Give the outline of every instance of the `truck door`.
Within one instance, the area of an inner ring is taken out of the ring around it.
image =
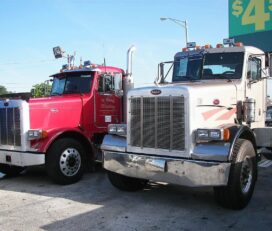
[[[260,57],[249,56],[247,64],[247,80],[246,93],[246,97],[255,99],[255,123],[252,123],[252,127],[262,127],[264,126],[265,116],[266,94],[265,96],[266,88],[266,82],[262,77],[262,68],[264,65],[264,60]]]
[[[108,124],[115,123],[119,123],[121,120],[122,113],[121,112],[121,97],[116,94],[114,81],[115,79],[115,75],[117,76],[117,74],[114,75],[107,74],[103,74],[99,76],[98,81],[98,89],[95,94],[95,123],[97,127],[103,128],[107,128]]]

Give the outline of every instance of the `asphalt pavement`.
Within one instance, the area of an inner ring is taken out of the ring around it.
[[[33,168],[14,178],[0,177],[0,230],[77,230],[114,230],[118,231],[157,230],[250,230],[272,230],[272,192],[272,161],[263,160],[260,164],[258,180],[253,197],[248,207],[240,211],[233,211],[222,208],[214,202],[212,188],[189,188],[165,184],[151,183],[142,191],[132,193],[119,191],[110,184],[103,169],[93,173],[87,173],[80,182],[72,185],[62,186],[52,183],[42,168]]]

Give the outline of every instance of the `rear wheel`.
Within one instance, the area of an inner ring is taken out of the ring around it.
[[[135,178],[130,177],[122,175],[109,171],[107,173],[110,181],[115,187],[123,191],[129,191],[131,192],[140,190],[144,188],[148,182],[148,180],[146,180]]]
[[[235,143],[232,156],[233,156],[230,172],[229,176],[228,185],[223,187],[215,187],[214,192],[216,201],[222,206],[227,208],[236,209],[242,209],[247,206],[252,196],[257,178],[257,168],[256,153],[254,148],[251,142],[247,140],[242,139],[238,139]]]
[[[0,172],[1,172],[7,176],[16,176],[20,174],[25,168],[23,167],[16,166],[12,166],[5,164],[0,164]]]
[[[85,150],[80,142],[76,140],[69,138],[63,138],[58,140],[51,146],[46,155],[46,169],[47,173],[56,183],[63,184],[71,184],[76,182],[80,180],[84,172],[86,160],[85,159],[86,155]]]

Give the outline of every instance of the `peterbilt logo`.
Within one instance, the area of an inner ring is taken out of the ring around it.
[[[157,89],[153,89],[152,91],[151,89],[151,94],[156,95],[157,95],[161,94],[161,90]]]

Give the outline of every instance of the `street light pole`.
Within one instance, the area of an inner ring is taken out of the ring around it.
[[[172,18],[163,18],[163,17],[159,19],[162,21],[169,20],[179,25],[180,26],[182,26],[185,30],[185,37],[186,45],[187,47],[188,39],[189,39],[188,36],[188,22],[189,21],[185,20],[184,21]]]

